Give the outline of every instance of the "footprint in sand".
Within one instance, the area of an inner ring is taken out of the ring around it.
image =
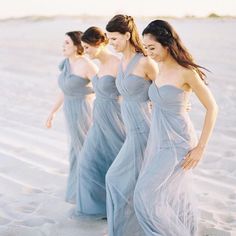
[[[34,227],[41,226],[45,224],[53,224],[57,223],[53,220],[48,218],[37,216],[39,217],[35,216],[33,218],[22,221],[18,221],[18,224],[30,227]]]
[[[16,209],[16,210],[22,213],[28,213],[29,214],[34,212],[35,211],[35,207],[33,206],[21,206],[17,208]]]
[[[12,202],[2,207],[2,209],[5,215],[6,216],[12,219],[16,220],[20,220],[24,219],[38,210],[40,206],[40,204],[35,202],[26,203],[18,202]]]
[[[23,187],[25,188],[21,191],[25,194],[31,194],[36,193],[37,194],[42,193],[44,192],[40,189],[33,188],[27,187]]]
[[[53,188],[46,187],[42,189],[43,193],[50,195],[52,195],[55,191],[55,189]]]

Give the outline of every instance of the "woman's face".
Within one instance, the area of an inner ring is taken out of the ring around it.
[[[63,46],[63,54],[65,57],[69,57],[73,55],[77,54],[77,48],[73,43],[73,42],[69,36],[67,35],[66,34],[64,39]]]
[[[165,60],[168,55],[168,49],[167,47],[163,47],[160,43],[156,41],[153,35],[149,34],[145,34],[143,37],[143,43],[146,51],[148,55],[149,56],[157,62],[161,62]]]
[[[82,41],[82,45],[84,49],[84,53],[88,55],[90,59],[96,59],[101,51],[103,46],[101,45],[97,46],[93,46],[87,43],[83,42]]]
[[[129,43],[129,33],[123,34],[122,34],[118,32],[107,32],[107,36],[109,40],[110,46],[111,44],[116,51],[117,52],[123,52],[125,50],[127,43],[128,41]]]

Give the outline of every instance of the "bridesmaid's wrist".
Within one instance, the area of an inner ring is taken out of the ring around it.
[[[206,148],[206,144],[198,143],[197,146],[197,148],[204,150]]]

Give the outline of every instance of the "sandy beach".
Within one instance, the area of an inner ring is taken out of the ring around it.
[[[67,140],[63,112],[59,111],[52,129],[48,130],[43,126],[57,93],[57,87],[58,65],[62,59],[61,50],[65,32],[73,30],[84,30],[93,24],[104,28],[109,17],[104,19],[82,18],[65,18],[59,17],[51,19],[28,19],[0,21],[0,150],[0,236],[105,236],[107,232],[107,226],[106,221],[96,220],[86,220],[77,221],[69,218],[69,212],[74,206],[65,202],[64,197],[68,171]],[[209,86],[215,96],[220,109],[215,130],[205,153],[204,161],[194,171],[194,184],[199,202],[200,217],[199,236],[236,236],[236,86],[235,76],[236,72],[236,19],[219,19],[173,19],[169,20],[174,26],[198,63],[205,66],[212,72],[208,74]],[[193,94],[191,101],[192,107],[190,114],[196,129],[199,134],[204,118],[204,110]],[[140,33],[149,21],[138,19],[137,23]]]

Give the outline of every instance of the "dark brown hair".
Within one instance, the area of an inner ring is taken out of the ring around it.
[[[167,47],[171,55],[178,64],[186,68],[195,70],[203,81],[207,84],[206,78],[206,74],[201,70],[203,69],[207,70],[207,69],[195,63],[192,56],[187,49],[183,44],[180,38],[177,33],[174,29],[168,22],[161,20],[154,20],[143,30],[142,35],[149,34],[150,34],[154,37],[156,41],[160,43],[162,46]]]
[[[108,44],[109,41],[105,33],[105,32],[101,31],[103,30],[97,27],[93,26],[89,28],[88,28],[83,34],[81,38],[82,41],[89,44],[89,45],[94,46],[99,46],[101,44]]]
[[[66,35],[70,37],[73,43],[77,48],[77,51],[78,55],[82,55],[84,51],[84,50],[81,44],[81,36],[84,34],[80,31],[70,31],[72,32],[67,32]]]
[[[124,34],[127,32],[131,33],[130,34],[130,41],[131,45],[135,48],[135,51],[144,54],[142,55],[146,55],[143,45],[138,32],[137,27],[132,16],[123,15],[119,14],[120,15],[115,15],[108,23],[106,26],[106,30],[109,32],[118,32],[122,34]]]

